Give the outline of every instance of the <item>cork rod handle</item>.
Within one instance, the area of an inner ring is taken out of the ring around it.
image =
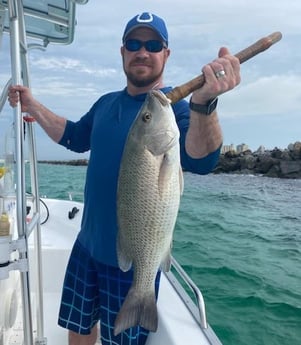
[[[250,59],[256,55],[266,50],[272,46],[272,45],[281,40],[282,36],[281,32],[275,32],[265,37],[258,40],[258,41],[246,48],[234,55],[239,59],[240,63],[242,63]],[[165,95],[170,99],[171,103],[175,103],[180,100],[184,98],[194,91],[200,88],[204,85],[205,81],[203,74],[202,74],[182,85],[176,87]]]

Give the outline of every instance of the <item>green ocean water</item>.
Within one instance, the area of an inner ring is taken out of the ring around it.
[[[185,173],[185,186],[174,236],[173,254],[202,291],[206,305],[208,321],[224,345],[301,345],[301,180],[289,180],[237,175],[213,175],[201,176]],[[40,196],[68,199],[70,194],[74,200],[82,200],[86,167],[79,167],[59,165],[39,164]]]

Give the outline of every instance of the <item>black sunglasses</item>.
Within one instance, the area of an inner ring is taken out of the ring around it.
[[[127,50],[133,52],[138,51],[143,47],[145,47],[146,51],[150,52],[155,53],[162,51],[163,48],[166,48],[166,45],[161,41],[157,40],[153,40],[143,41],[136,39],[129,39],[125,41],[124,45]]]

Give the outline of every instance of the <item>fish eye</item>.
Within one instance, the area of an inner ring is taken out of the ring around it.
[[[143,116],[143,121],[145,122],[149,122],[151,120],[152,116],[150,112],[145,112]]]

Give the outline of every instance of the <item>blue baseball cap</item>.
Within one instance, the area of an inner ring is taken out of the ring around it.
[[[168,34],[167,29],[165,23],[163,19],[153,14],[148,12],[144,12],[144,13],[137,15],[130,20],[127,24],[122,38],[123,43],[124,43],[128,35],[135,29],[141,27],[145,27],[149,28],[153,30],[161,37],[164,42],[168,45]]]

